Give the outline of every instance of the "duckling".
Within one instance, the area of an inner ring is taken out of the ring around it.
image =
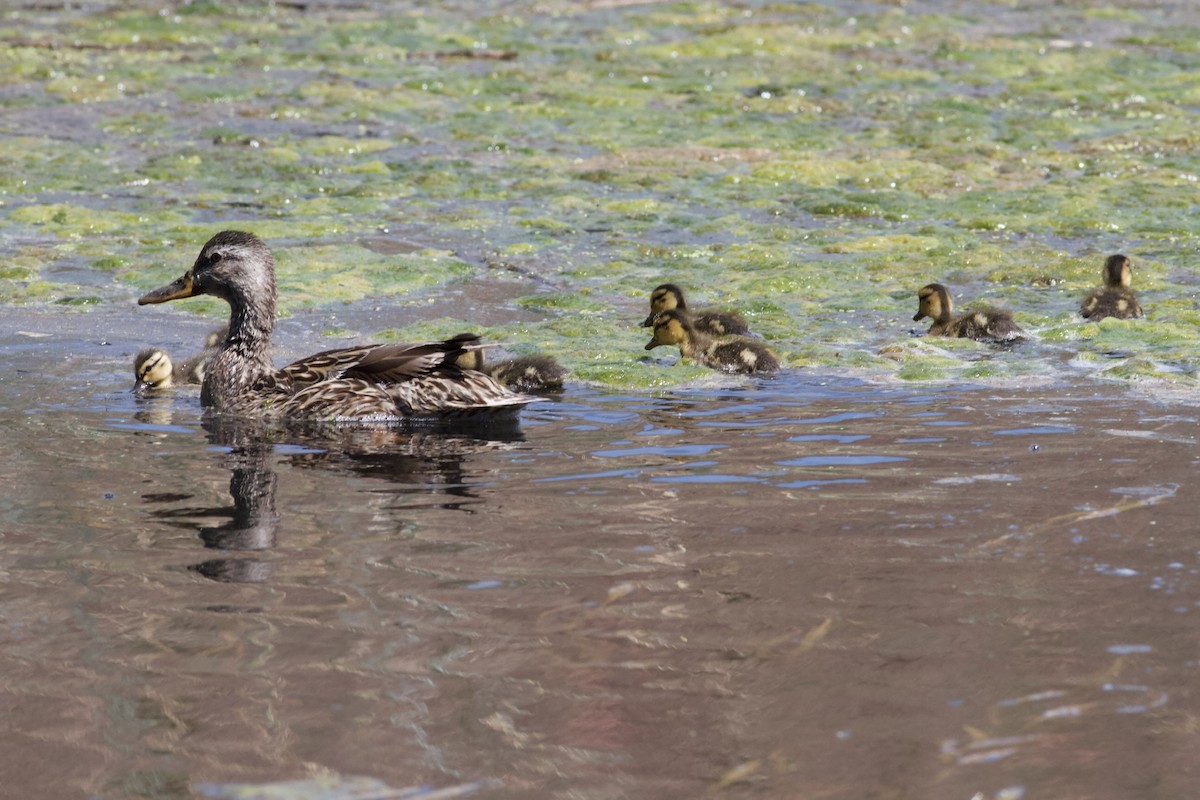
[[[655,315],[663,311],[677,309],[688,313],[695,328],[699,331],[713,336],[742,335],[751,333],[744,319],[737,313],[709,309],[692,312],[688,309],[682,289],[675,284],[667,283],[656,287],[652,292],[650,298],[650,312],[641,327],[653,327]]]
[[[745,336],[735,335],[718,338],[698,329],[689,314],[679,309],[660,311],[653,316],[653,337],[644,349],[650,350],[658,346],[678,345],[681,356],[713,369],[737,373],[759,373],[776,372],[781,368],[778,357],[763,343]]]
[[[933,283],[925,286],[919,290],[919,310],[913,317],[913,321],[918,321],[924,317],[930,317],[934,321],[927,335],[967,338],[983,341],[1007,342],[1026,338],[1026,334],[1015,322],[1010,313],[992,308],[971,309],[957,318],[953,318],[953,304],[947,288],[941,284]]]
[[[206,337],[204,347],[200,352],[175,366],[166,352],[158,348],[145,348],[136,355],[134,361],[134,369],[136,381],[135,390],[140,391],[148,389],[165,389],[181,384],[202,384],[208,364],[218,351],[228,333],[228,326],[224,326],[210,332]]]
[[[569,373],[550,356],[524,356],[503,360],[495,364],[485,364],[482,348],[466,351],[455,361],[460,368],[478,371],[489,375],[498,382],[515,391],[532,392],[562,389],[565,376]]]
[[[226,230],[214,235],[203,247],[191,268],[175,281],[139,298],[139,305],[154,304],[205,294],[221,298],[230,304],[230,331],[204,374],[200,403],[211,411],[245,417],[370,423],[478,413],[510,415],[537,398],[512,392],[488,376],[458,368],[454,362],[464,352],[480,347],[478,336],[465,335],[438,342],[363,345],[321,352],[277,369],[268,356],[274,327],[277,296],[273,256],[266,244],[250,232]]]
[[[1102,274],[1105,285],[1092,291],[1083,301],[1080,308],[1080,315],[1091,321],[1098,321],[1106,317],[1114,317],[1119,319],[1142,318],[1144,314],[1137,297],[1130,288],[1132,279],[1131,260],[1123,254],[1114,254],[1106,259]]]

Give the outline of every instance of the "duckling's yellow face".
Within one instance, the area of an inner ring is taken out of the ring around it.
[[[948,293],[940,284],[929,284],[919,290],[918,294],[919,306],[918,312],[913,316],[913,321],[918,321],[925,317],[937,320],[950,315],[950,301]]]
[[[664,311],[685,308],[681,290],[673,284],[663,284],[653,290],[650,297],[650,312],[642,324],[642,327],[652,327],[656,315]]]
[[[140,352],[135,359],[134,366],[138,387],[146,387],[155,389],[171,387],[172,383],[172,374],[173,366],[167,354],[161,350],[153,349],[148,349]]]
[[[687,332],[677,315],[673,312],[659,313],[653,317],[653,334],[649,343],[644,347],[647,351],[659,346],[666,346],[677,345],[687,340],[688,336]]]
[[[481,371],[484,369],[484,363],[482,350],[477,349],[467,350],[457,357],[455,363],[459,368],[468,370]]]

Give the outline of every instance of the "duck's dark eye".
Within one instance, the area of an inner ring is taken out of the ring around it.
[[[212,252],[209,256],[209,262],[213,264],[217,263],[221,261],[223,256],[220,252]]]

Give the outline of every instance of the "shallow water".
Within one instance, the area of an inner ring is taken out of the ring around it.
[[[485,797],[974,797],[1186,797],[1195,781],[1195,620],[1200,611],[1200,560],[1194,538],[1197,411],[1101,386],[1036,388],[877,385],[801,372],[726,387],[629,395],[575,387],[524,412],[519,430],[403,434],[387,430],[273,434],[203,421],[195,391],[139,400],[111,370],[82,366],[122,348],[69,330],[22,349],[11,334],[2,343],[12,365],[0,385],[0,424],[4,426],[3,585],[5,729],[0,735],[6,784],[21,796],[227,796],[224,785],[360,775],[393,787],[425,786]],[[325,797],[310,785],[288,796]]]
[[[449,3],[38,3],[6,6],[0,52],[0,486],[0,794],[23,797],[524,798],[1177,798],[1195,795],[1200,548],[1195,545],[1197,388],[1195,183],[1200,18],[1192,2],[1034,4],[923,0],[900,3],[628,3],[621,0]],[[130,391],[132,354],[152,344],[186,356],[227,313],[214,301],[136,309],[133,298],[186,270],[203,240],[226,226],[256,230],[276,249],[281,283],[278,362],[368,336],[404,339],[479,330],[517,352],[550,352],[576,372],[566,391],[524,411],[517,427],[463,430],[262,430],[203,419],[195,389],[138,399]],[[694,300],[739,309],[790,367],[777,377],[739,381],[643,352],[647,292],[663,279],[684,282]],[[910,336],[917,287],[931,280],[1011,307],[1036,340],[1010,349]],[[1130,253],[1147,320],[1085,325],[1075,312],[1108,252]]]

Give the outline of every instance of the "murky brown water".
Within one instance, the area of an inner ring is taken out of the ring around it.
[[[194,393],[138,402],[124,377],[134,341],[101,346],[84,325],[117,330],[120,315],[63,315],[42,339],[5,329],[0,339],[10,366],[0,378],[2,575],[0,771],[10,797],[224,796],[212,784],[363,775],[395,787],[423,785],[481,797],[1174,798],[1191,796],[1197,784],[1198,567],[1196,410],[1101,387],[941,388],[870,386],[797,372],[760,382],[696,392],[619,396],[578,387],[525,413],[519,433],[402,435],[379,430],[316,438],[205,426]]]

